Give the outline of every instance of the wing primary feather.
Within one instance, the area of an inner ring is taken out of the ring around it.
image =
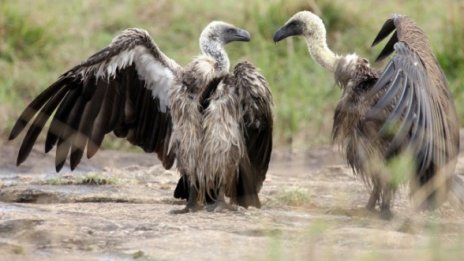
[[[398,38],[396,30],[395,32],[387,43],[384,48],[376,59],[375,62],[378,62],[389,56],[394,50],[394,44],[398,42]]]
[[[117,120],[116,126],[113,130],[113,132],[117,137],[124,138],[127,136],[128,131],[127,120],[128,116],[126,115],[130,114],[131,102],[130,103],[131,95],[129,92],[131,88],[125,85],[123,85],[123,81],[122,81],[119,95],[120,97],[120,102],[119,107],[120,105],[119,117]]]
[[[404,145],[404,140],[405,138],[410,132],[411,127],[413,123],[412,118],[412,107],[405,104],[402,108],[406,107],[406,112],[404,112],[404,117],[396,133],[387,150],[387,155],[390,155],[400,147]],[[410,95],[411,98],[414,95]]]
[[[45,143],[45,152],[48,153],[53,147],[56,143],[58,139],[62,134],[63,128],[63,124],[66,120],[66,118],[71,110],[79,94],[80,90],[72,89],[72,84],[69,91],[66,95],[63,100],[60,104],[56,112],[48,129],[47,135]]]
[[[122,112],[124,108],[125,107],[121,106],[123,103],[123,91],[121,91],[121,85],[119,81],[115,80],[113,82],[112,80],[111,88],[114,88],[114,93],[115,91],[113,105],[111,111],[110,120],[109,120],[107,132],[109,132],[115,129],[120,119]]]
[[[391,103],[392,99],[394,99],[397,95],[400,90],[400,88],[394,88],[403,77],[400,77],[401,71],[399,71],[395,76],[395,77],[390,84],[386,91],[381,98],[375,105],[366,115],[369,118],[376,118],[379,112],[380,113],[383,109],[384,111],[385,107]]]
[[[9,136],[9,140],[13,140],[20,134],[27,124],[36,114],[40,109],[50,98],[54,96],[59,89],[66,85],[68,78],[62,76],[58,81],[53,84],[37,96],[26,108],[19,117],[12,129]]]
[[[385,121],[387,124],[383,125],[379,132],[381,133],[385,133],[385,130],[388,129],[388,123],[395,123],[398,121],[405,107],[408,106],[407,102],[403,102],[405,97],[411,96],[412,97],[409,92],[410,92],[410,88],[407,88],[408,81],[408,77],[404,77],[403,79],[402,77],[402,87],[397,89],[401,90],[401,93],[395,105],[395,106]],[[394,88],[398,88],[396,87],[391,87]]]
[[[93,130],[95,127],[98,116],[103,107],[103,103],[108,86],[102,81],[95,82],[96,92],[94,96],[90,102],[91,110],[89,120],[88,122],[83,122],[87,125],[82,127],[83,131],[85,131],[87,138],[88,136],[87,153],[87,158],[90,150],[95,149],[95,138],[93,135]]]
[[[71,152],[71,169],[79,164],[84,152],[86,145],[92,143],[91,136],[92,128],[95,120],[100,110],[101,106],[101,102],[106,89],[106,88],[96,84],[94,79],[87,83],[88,86],[95,89],[95,92],[90,101],[86,105],[83,114],[82,119],[79,125],[78,133],[79,133],[80,140],[76,141],[77,149]]]
[[[161,158],[162,162],[164,168],[169,169],[173,166],[176,155],[174,150],[169,151],[169,143],[172,130],[172,121],[170,116],[169,114],[165,116],[166,118],[166,128],[163,136],[163,140],[162,140],[160,145],[161,149],[161,152],[157,155]]]
[[[396,68],[393,62],[389,62],[387,66],[379,79],[375,84],[374,86],[369,92],[366,96],[368,99],[373,97],[373,96],[377,95],[378,92],[383,89],[388,82],[391,81],[392,75],[396,74]]]
[[[76,135],[73,140],[71,149],[70,162],[70,166],[71,170],[74,170],[75,168],[80,162],[82,158],[84,150],[87,144],[88,140],[88,136],[82,128],[82,126],[87,125],[87,127],[90,121],[89,116],[91,110],[91,106],[86,106],[83,113],[83,118],[79,126],[79,129]]]
[[[66,113],[64,114],[59,126],[58,125],[57,136],[56,134],[58,140],[57,144],[57,148],[55,154],[55,166],[57,173],[61,170],[64,165],[70,146],[69,141],[69,137],[72,133],[71,128],[69,124],[73,119],[75,113],[72,113],[75,111],[76,103],[82,99],[80,95],[82,90],[81,88],[73,88],[74,92],[71,94],[69,102],[69,110],[66,110]]]
[[[98,114],[92,129],[91,140],[92,142],[88,144],[87,151],[87,157],[89,158],[93,157],[100,147],[102,143],[105,134],[106,134],[110,111],[112,107],[112,103],[109,100],[113,99],[114,91],[106,82],[102,85],[106,85],[106,89],[104,97],[102,101],[102,106]]]
[[[78,135],[77,131],[79,122],[87,100],[84,95],[82,95],[84,87],[83,88],[82,83],[74,83],[76,89],[82,90],[74,105],[69,114],[63,127],[63,136],[59,138],[58,146],[56,152],[55,160],[57,173],[59,172],[63,166],[69,153],[74,139],[76,135]]]
[[[422,144],[423,140],[422,142],[423,131],[422,131],[425,127],[423,123],[423,119],[424,119],[422,111],[423,102],[422,102],[419,94],[417,90],[414,94],[415,96],[415,103],[416,103],[414,107],[416,108],[415,115],[415,119],[411,133],[411,141],[412,139],[414,145]],[[417,150],[417,146],[412,149]]]
[[[386,21],[377,35],[373,42],[371,46],[372,47],[376,45],[385,38],[392,32],[396,29],[394,22],[395,21],[391,18],[387,20]]]
[[[74,137],[72,137],[71,147],[70,166],[71,170],[74,170],[81,160],[86,146],[89,138],[89,133],[91,129],[91,125],[95,119],[96,115],[94,106],[94,98],[98,93],[97,88],[95,84],[95,80],[92,76],[92,78],[84,82],[84,89],[85,97],[82,103],[83,109],[78,109],[83,112],[78,115],[73,125],[77,131],[75,132]]]
[[[417,112],[416,110],[417,119],[414,124],[415,124],[412,130],[412,135],[411,139],[415,142],[412,144],[414,151],[418,151],[418,173],[422,173],[430,163],[428,159],[429,149],[429,145],[427,142],[427,128],[428,122],[426,114],[427,114],[426,109],[427,105],[421,94],[421,88],[415,90],[417,105]]]
[[[173,164],[176,151],[168,151],[172,127],[169,104],[169,90],[177,81],[178,74],[182,68],[161,52],[145,30],[127,29],[114,38],[110,45],[102,49],[68,71],[33,100],[23,112],[10,132],[9,139],[15,139],[28,124],[32,122],[18,155],[18,164],[24,161],[30,152],[35,141],[46,123],[48,118],[52,117],[45,141],[45,151],[49,152],[56,144],[55,168],[59,172],[66,162],[66,158],[70,153],[70,166],[73,170],[80,162],[87,147],[87,158],[92,157],[100,147],[105,135],[112,131],[119,137],[124,137],[132,143],[141,146],[144,150],[157,152],[158,156],[169,169]],[[163,103],[165,112],[161,112],[160,103]]]
[[[69,85],[66,85],[58,91],[45,105],[38,114],[31,125],[24,139],[23,140],[22,144],[18,153],[17,162],[17,166],[18,166],[27,159],[28,155],[29,155],[36,140],[50,116],[53,111],[54,111],[65,95],[69,89]]]
[[[231,201],[245,207],[254,206],[259,208],[261,204],[259,200],[258,193],[265,178],[269,163],[272,146],[272,97],[269,91],[267,84],[262,76],[254,66],[246,62],[241,62],[235,68],[233,78],[224,80],[224,84],[237,89],[239,101],[243,115],[239,120],[242,130],[242,134],[245,146],[245,152],[240,161],[235,189],[230,195]]]
[[[144,142],[146,147],[146,151],[151,152],[156,151],[156,144],[159,139],[159,137],[161,130],[164,126],[162,126],[163,124],[158,120],[163,116],[159,114],[161,113],[152,113],[147,122],[145,133],[145,137]],[[153,112],[155,112],[159,106],[159,102],[156,98],[155,101],[150,103],[149,110]]]
[[[152,98],[148,91],[144,89],[142,89],[145,95],[144,94],[141,98],[140,106],[141,105],[139,112],[136,129],[135,138],[137,142],[135,142],[145,150],[146,145],[143,141],[145,140],[146,136],[146,127],[150,119],[150,115],[154,112],[150,111],[149,105],[151,101]]]

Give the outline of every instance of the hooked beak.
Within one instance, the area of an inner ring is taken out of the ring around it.
[[[292,22],[287,24],[282,27],[277,31],[275,33],[273,37],[273,41],[276,43],[290,36],[300,35],[303,33],[302,28],[298,23]]]
[[[234,36],[234,41],[243,41],[247,42],[250,41],[251,37],[249,32],[245,30],[241,29],[237,29],[236,32],[236,34]]]

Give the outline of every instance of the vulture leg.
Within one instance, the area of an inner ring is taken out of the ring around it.
[[[221,212],[224,210],[237,211],[237,207],[230,204],[225,201],[225,186],[223,183],[220,187],[217,197],[216,201],[214,203],[210,204],[207,205],[207,211],[212,212]]]
[[[187,213],[194,212],[201,210],[203,208],[198,204],[197,195],[197,190],[194,186],[190,185],[189,192],[188,200],[186,205],[185,208],[178,210],[171,210],[170,214],[183,214]]]
[[[182,173],[181,177],[178,182],[174,192],[174,196],[175,198],[186,199],[188,200],[189,194],[189,189],[190,187],[188,179],[184,173]],[[210,193],[206,193],[205,198],[206,196],[206,203],[209,204],[213,203],[217,200],[215,200],[215,196],[217,193],[213,190],[211,190]]]
[[[366,206],[367,209],[374,212],[376,204],[379,199],[380,195],[380,189],[379,187],[375,185],[371,192],[368,202]]]
[[[366,207],[369,211],[374,211],[375,209],[376,204],[379,200],[380,197],[381,187],[378,181],[378,179],[374,179],[373,182],[373,187],[367,204]]]
[[[388,220],[392,219],[393,215],[393,214],[390,207],[391,206],[391,202],[393,195],[393,189],[387,185],[383,187],[382,194],[382,200],[380,206],[380,218],[385,219],[383,220]]]

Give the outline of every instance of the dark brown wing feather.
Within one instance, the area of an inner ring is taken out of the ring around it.
[[[254,66],[247,62],[241,62],[236,66],[234,71],[235,85],[239,94],[240,103],[243,111],[241,124],[243,133],[246,150],[244,156],[241,160],[239,166],[239,172],[236,189],[235,193],[232,193],[231,198],[233,202],[245,207],[251,206],[260,207],[260,202],[258,197],[258,193],[266,176],[270,160],[272,149],[273,116],[272,113],[272,97],[267,83],[264,78]]]
[[[390,61],[367,97],[379,99],[367,114],[365,119],[376,121],[380,119],[383,123],[379,133],[380,137],[390,140],[385,152],[387,158],[404,149],[411,149],[415,155],[417,164],[417,171],[416,176],[419,184],[423,185],[431,179],[438,170],[456,160],[459,146],[459,133],[457,116],[452,98],[447,85],[446,79],[428,43],[427,38],[421,29],[408,17],[397,15],[387,21],[374,41],[374,46],[396,29],[392,37],[380,54],[378,60],[383,59],[394,51],[397,52]],[[378,97],[379,92],[384,93]]]
[[[69,154],[71,170],[79,164],[86,148],[88,159],[97,152],[106,134],[113,131],[118,137],[124,137],[134,144],[141,147],[147,152],[156,152],[166,168],[170,168],[174,160],[174,152],[167,153],[172,126],[167,99],[169,86],[164,85],[174,83],[165,79],[174,79],[179,66],[164,55],[152,41],[146,32],[136,29],[128,29],[113,40],[112,44],[64,74],[53,84],[36,97],[26,108],[17,121],[10,134],[9,139],[15,139],[30,121],[32,123],[24,138],[18,154],[17,165],[25,161],[45,124],[52,114],[56,110],[47,133],[45,148],[46,153],[57,145],[55,163],[57,171],[61,170]],[[163,80],[150,78],[150,77],[167,77]],[[147,68],[151,67],[155,72],[151,74]],[[144,62],[136,62],[142,57]]]

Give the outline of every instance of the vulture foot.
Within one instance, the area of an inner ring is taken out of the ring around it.
[[[215,203],[207,205],[206,208],[207,211],[212,212],[222,212],[225,210],[233,211],[237,211],[238,209],[237,207],[224,201],[216,201]]]
[[[194,206],[190,206],[188,204],[185,208],[181,209],[175,209],[170,211],[171,214],[183,214],[195,212],[202,210],[202,207],[198,205]]]
[[[233,211],[237,211],[238,209],[237,207],[231,204],[225,202],[225,190],[224,186],[221,186],[218,193],[217,198],[215,202],[206,206],[207,211],[212,212],[222,212],[225,210]]]
[[[183,214],[187,213],[196,212],[203,209],[203,207],[198,204],[197,199],[197,191],[194,186],[190,186],[189,190],[189,194],[187,203],[185,207],[185,208],[178,210],[171,210],[170,213],[173,214]]]
[[[377,182],[374,182],[374,186],[371,192],[368,202],[366,206],[367,210],[372,211],[374,211],[377,203],[379,201],[380,197],[380,188],[378,184],[377,186]]]
[[[383,190],[382,201],[380,207],[380,218],[386,220],[391,220],[393,217],[393,213],[391,212],[391,208],[390,208],[393,195],[393,190],[388,188]]]
[[[391,208],[384,208],[386,209],[381,209],[380,211],[380,215],[379,215],[381,219],[386,220],[391,220],[393,217],[394,216],[391,210],[389,209]]]

